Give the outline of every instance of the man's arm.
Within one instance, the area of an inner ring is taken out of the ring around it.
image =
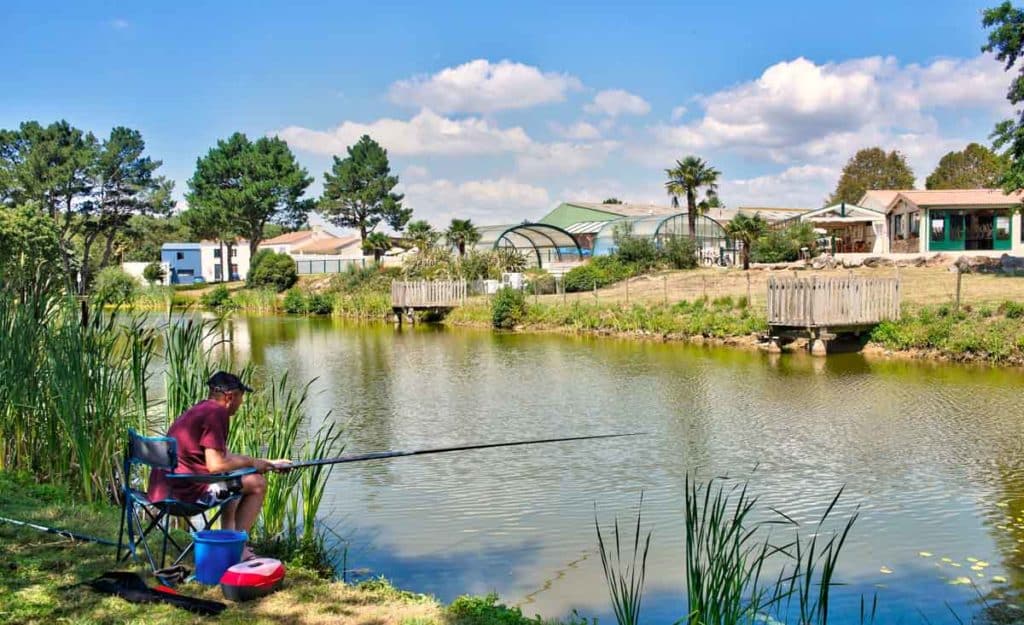
[[[257,472],[262,473],[275,468],[273,464],[265,460],[250,457],[243,455],[226,453],[220,450],[208,448],[204,450],[206,467],[212,473],[228,473],[239,469],[248,468],[255,468]]]

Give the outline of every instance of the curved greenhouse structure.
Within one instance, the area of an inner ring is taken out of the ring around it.
[[[494,250],[501,248],[513,248],[524,254],[533,266],[544,267],[557,262],[578,261],[584,256],[575,238],[562,228],[548,224],[536,223],[523,223],[514,225],[492,226],[480,227],[478,231],[481,237],[475,247],[479,249]]]
[[[616,250],[615,233],[624,229],[633,237],[652,239],[657,247],[661,248],[671,238],[691,236],[687,212],[668,215],[649,216],[633,218],[624,218],[607,222],[596,235],[593,252],[594,256],[611,254]],[[721,223],[705,215],[697,215],[695,222],[695,231],[698,251],[701,261],[706,263],[715,262],[733,264],[737,256],[735,247]]]

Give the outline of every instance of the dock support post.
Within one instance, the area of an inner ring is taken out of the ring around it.
[[[810,353],[814,356],[827,356],[827,348],[826,341],[819,337],[812,339],[810,345]]]

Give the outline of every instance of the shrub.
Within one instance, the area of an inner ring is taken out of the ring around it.
[[[288,254],[278,254],[268,251],[262,251],[257,256],[264,255],[258,261],[254,269],[251,266],[248,278],[249,287],[273,287],[279,292],[286,290],[295,284],[299,280],[294,260]]]
[[[333,298],[325,294],[314,293],[307,298],[306,307],[308,313],[318,315],[327,315],[333,313]]]
[[[152,262],[145,267],[143,271],[143,278],[151,285],[158,283],[162,283],[166,277],[166,273],[162,265],[158,262]]]
[[[676,269],[692,269],[698,267],[697,246],[695,240],[687,236],[675,236],[669,238],[664,245],[662,252],[662,256],[669,265]]]
[[[500,278],[501,271],[498,267],[493,253],[487,251],[469,250],[457,263],[458,273],[461,278],[467,280],[496,279]]]
[[[446,609],[448,618],[459,625],[526,625],[538,622],[524,617],[520,609],[516,607],[510,607],[498,603],[498,594],[492,593],[484,597],[462,596],[455,599]]]
[[[271,249],[262,249],[257,251],[256,255],[251,258],[249,272],[247,276],[246,286],[250,288],[254,287],[253,276],[260,265],[269,257],[276,255]]]
[[[282,306],[286,313],[293,314],[303,314],[307,312],[307,300],[305,295],[298,287],[293,287],[287,291],[283,301]]]
[[[633,275],[633,268],[623,263],[617,256],[598,256],[583,265],[574,268],[567,273],[564,278],[566,292],[576,292],[592,290],[596,286],[600,288],[625,279]]]
[[[498,290],[492,304],[492,325],[496,328],[512,328],[519,324],[526,318],[527,308],[525,297],[521,291],[507,287]]]
[[[140,286],[136,279],[117,267],[107,267],[99,272],[93,285],[93,293],[99,303],[113,305],[122,305],[130,302],[134,297]]]
[[[634,264],[642,271],[648,270],[657,263],[659,254],[657,249],[652,239],[644,237],[638,237],[628,236],[617,241],[617,247],[616,256],[624,263]]]
[[[556,292],[556,282],[554,276],[545,270],[537,268],[529,270],[526,274],[527,291],[531,294],[551,294]]]
[[[1008,300],[1003,302],[999,307],[999,312],[1009,319],[1016,319],[1024,317],[1024,304],[1017,302]]]
[[[204,293],[200,297],[200,304],[206,308],[215,309],[227,309],[233,306],[230,293],[226,285],[221,284]]]
[[[799,259],[801,248],[806,247],[814,252],[816,237],[813,227],[810,223],[798,223],[781,230],[774,230],[754,242],[751,251],[751,261],[763,263],[789,262]]]

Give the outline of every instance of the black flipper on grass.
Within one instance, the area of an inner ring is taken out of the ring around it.
[[[130,572],[112,571],[104,574],[88,583],[91,587],[99,592],[116,595],[129,602],[142,604],[149,603],[166,603],[201,616],[211,616],[218,615],[226,609],[226,604],[218,602],[180,595],[169,589],[151,588],[146,583],[138,574]]]

